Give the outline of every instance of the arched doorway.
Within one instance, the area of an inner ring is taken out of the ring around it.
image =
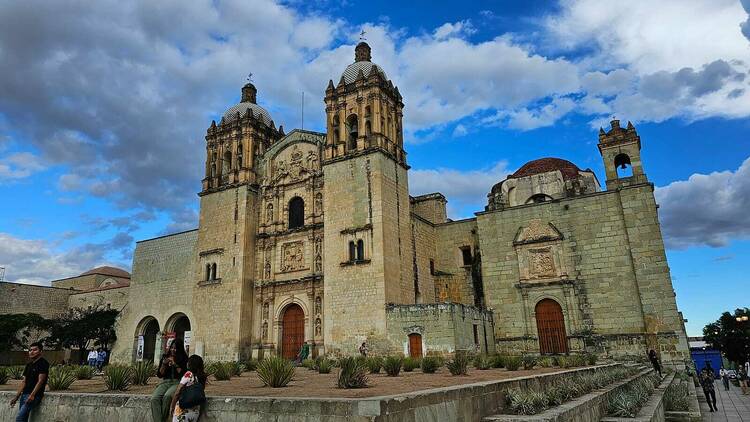
[[[422,336],[417,333],[413,333],[408,335],[409,341],[409,356],[413,358],[422,358]]]
[[[147,317],[139,324],[140,328],[136,335],[136,360],[154,361],[156,348],[156,339],[160,332],[159,325],[156,319],[152,317]]]
[[[165,349],[169,338],[179,339],[183,341],[187,353],[190,353],[191,345],[190,346],[191,340],[190,336],[191,330],[191,324],[189,319],[184,313],[178,313],[171,316],[166,325],[165,335],[167,339],[164,343]],[[188,333],[188,338],[186,338],[186,333]]]
[[[561,307],[557,302],[551,299],[544,299],[536,304],[536,319],[538,331],[540,350],[540,354],[557,354],[568,353],[568,346],[564,318]]]
[[[295,359],[304,342],[304,329],[305,319],[303,310],[298,304],[291,304],[284,311],[282,319],[282,328],[281,332],[282,342],[281,352],[283,357],[287,359]]]

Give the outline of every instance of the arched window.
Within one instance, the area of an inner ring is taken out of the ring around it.
[[[370,117],[371,113],[371,108],[369,105],[365,107],[365,117]]]
[[[350,241],[349,244],[349,261],[355,261],[356,257],[356,245],[354,241]]]
[[[212,263],[214,264],[211,264],[211,280],[216,280],[217,278],[217,267],[216,263]]]
[[[362,239],[357,240],[356,249],[356,256],[358,261],[360,261],[364,259],[364,243]]]
[[[237,158],[237,163],[236,167],[237,169],[241,169],[243,165],[243,148],[242,143],[238,144],[236,156]]]
[[[289,201],[288,214],[288,228],[292,229],[304,226],[304,202],[302,198],[298,197],[294,197]]]
[[[339,117],[338,115],[333,117],[332,127],[333,133],[333,138],[334,144],[338,144],[340,141],[340,126]]]
[[[206,264],[205,280],[208,281],[211,279],[211,266],[210,264]]]
[[[370,120],[367,120],[365,123],[365,135],[369,137],[372,133],[371,124]]]
[[[626,154],[622,153],[617,155],[614,159],[614,165],[617,172],[618,178],[624,178],[633,176],[632,167],[630,157]]]
[[[358,128],[358,119],[356,115],[353,114],[348,117],[347,122],[349,149],[353,150],[357,148]]]
[[[231,151],[227,150],[223,155],[222,166],[222,183],[228,183],[229,179],[229,174],[231,169],[231,165],[232,157]]]
[[[546,202],[553,200],[553,198],[548,195],[540,193],[541,194],[536,194],[531,196],[526,202],[526,204],[530,204]]]

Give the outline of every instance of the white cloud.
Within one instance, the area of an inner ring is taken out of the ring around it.
[[[750,17],[749,15],[746,20],[741,23],[741,30],[744,36],[750,41]],[[746,13],[750,15],[750,0],[740,0],[741,3]]]
[[[433,37],[438,40],[457,36],[470,35],[476,32],[476,30],[473,26],[469,20],[465,20],[452,23],[446,23],[437,28],[434,32]]]
[[[679,249],[697,245],[705,245],[713,247],[719,247],[727,245],[731,239],[750,239],[750,222],[746,217],[750,204],[750,158],[747,158],[736,171],[725,171],[706,174],[694,174],[684,181],[677,181],[655,190],[656,199],[660,206],[659,213],[666,246]]]
[[[448,209],[451,218],[463,218],[469,216],[467,212],[482,211],[487,201],[486,197],[493,185],[505,179],[510,173],[506,161],[499,161],[491,167],[479,169],[463,170],[446,168],[428,169],[412,169],[409,173],[410,194],[414,196],[437,192],[444,194],[448,201]]]
[[[37,172],[44,170],[46,168],[39,157],[33,154],[26,152],[11,154],[1,159],[0,160],[0,183],[4,180],[14,180],[26,178]]]

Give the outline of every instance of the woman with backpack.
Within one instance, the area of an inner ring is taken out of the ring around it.
[[[176,390],[173,396],[171,406],[172,422],[197,422],[200,416],[201,408],[206,399],[204,390],[208,377],[204,369],[204,363],[201,357],[197,355],[193,355],[188,358],[187,365],[187,370],[182,377]]]

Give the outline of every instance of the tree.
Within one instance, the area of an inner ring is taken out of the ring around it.
[[[746,308],[736,309],[732,315],[730,312],[724,312],[718,320],[705,326],[703,330],[704,336],[704,340],[714,348],[721,351],[728,360],[739,364],[744,362],[750,358],[750,320],[737,320],[738,317],[746,316],[750,317],[750,309]]]
[[[45,319],[39,315],[34,313],[28,313],[24,314],[10,314],[0,315],[0,352],[27,347],[31,336],[34,331],[45,329],[47,325]]]
[[[58,347],[76,348],[80,350],[85,350],[91,341],[98,346],[107,347],[116,340],[115,329],[114,328],[119,311],[112,309],[96,309],[72,308],[66,313],[55,319],[50,321],[50,335],[45,342]]]

